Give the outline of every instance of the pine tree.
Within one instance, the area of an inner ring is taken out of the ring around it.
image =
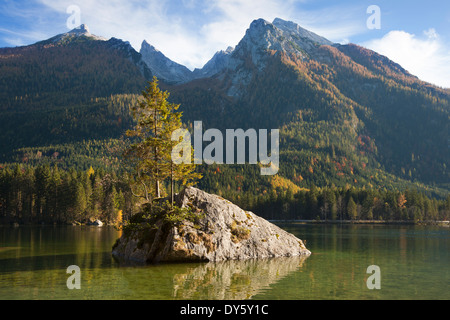
[[[75,212],[75,217],[73,217],[77,220],[82,220],[83,215],[85,212],[87,208],[87,203],[85,189],[82,183],[78,182],[76,186],[75,201],[75,206],[74,204]]]
[[[357,208],[356,204],[353,199],[353,197],[350,197],[349,202],[348,200],[347,211],[348,215],[351,220],[355,220],[357,217]]]
[[[44,213],[46,207],[47,195],[47,191],[49,183],[50,175],[50,170],[49,166],[39,166],[35,171],[35,187],[36,193],[35,210],[37,217],[37,221],[42,222]]]
[[[131,130],[127,130],[127,136],[131,137],[135,137],[137,141],[128,148],[123,154],[134,172],[134,178],[137,184],[141,186],[141,194],[132,192],[136,196],[144,198],[147,202],[151,202],[155,198],[161,198],[163,194],[163,184],[166,180],[170,179],[170,186],[171,202],[173,206],[174,181],[181,181],[184,186],[191,180],[202,177],[194,171],[194,164],[188,163],[175,164],[172,159],[172,149],[181,142],[172,140],[172,133],[176,130],[182,128],[181,116],[181,112],[175,112],[180,106],[168,102],[169,93],[158,88],[158,81],[155,76],[152,81],[142,94],[143,98],[139,103],[132,107],[132,113],[136,123],[135,127]],[[192,146],[190,146],[191,158],[193,153]]]

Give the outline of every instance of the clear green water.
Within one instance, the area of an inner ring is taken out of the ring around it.
[[[12,228],[0,227],[0,299],[253,299],[282,300],[308,299],[450,299],[450,229],[445,227],[419,226],[325,225],[287,224],[278,224],[288,231],[307,241],[307,247],[314,253],[306,259],[294,258],[281,258],[257,261],[191,264],[175,264],[140,266],[119,265],[110,255],[111,247],[119,235],[113,227],[26,227]],[[68,265],[78,265],[81,270],[81,290],[68,290],[66,283],[69,276],[66,272]],[[368,265],[379,265],[381,273],[381,289],[368,290],[366,281],[370,275],[366,273]]]

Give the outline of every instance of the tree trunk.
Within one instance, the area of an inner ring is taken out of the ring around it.
[[[155,146],[154,150],[155,160],[155,169],[156,175],[155,190],[156,198],[160,198],[160,187],[159,178],[158,159],[158,150],[156,146]],[[157,113],[156,104],[157,102],[155,98],[154,117],[154,134],[156,138],[158,137],[157,128]]]
[[[171,160],[171,183],[170,181],[171,185],[171,205],[173,208],[174,202],[174,187],[173,170],[173,163]]]
[[[160,194],[160,183],[158,179],[155,184],[156,194],[156,198],[160,198],[161,197]]]

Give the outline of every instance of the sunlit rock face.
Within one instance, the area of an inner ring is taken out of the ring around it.
[[[161,52],[151,45],[144,40],[141,47],[140,53],[144,61],[150,69],[153,75],[162,80],[169,83],[181,83],[189,81],[193,79],[192,72],[188,68],[173,61],[168,58]]]
[[[277,257],[302,256],[310,256],[310,252],[305,246],[303,241],[273,224],[251,212],[242,209],[227,200],[215,195],[207,193],[196,188],[191,187],[186,189],[177,196],[177,204],[184,207],[189,206],[195,211],[202,212],[202,216],[196,223],[187,220],[176,226],[165,225],[161,222],[156,223],[158,228],[144,231],[137,231],[121,237],[113,248],[113,255],[119,259],[149,263],[161,262],[200,261],[216,261],[258,259]]]

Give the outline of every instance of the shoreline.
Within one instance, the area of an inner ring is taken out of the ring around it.
[[[450,227],[450,221],[417,221],[417,222],[405,220],[318,220],[290,219],[282,220],[273,219],[269,220],[266,220],[272,223],[283,223],[306,224],[327,224],[331,225],[340,224],[344,224],[349,225],[349,224],[372,225],[434,225],[439,226]],[[86,223],[72,224],[47,224],[32,223],[28,224],[0,224],[0,227],[11,227],[13,228],[25,226],[40,226],[44,227],[51,226],[79,226],[102,227],[102,226],[109,227],[115,227],[115,224],[111,224],[105,223],[102,225],[98,225]]]
[[[450,227],[450,221],[418,221],[398,220],[304,220],[300,219],[298,220],[267,220],[273,223],[285,223],[308,224],[354,224],[377,225],[430,225],[445,226]]]

